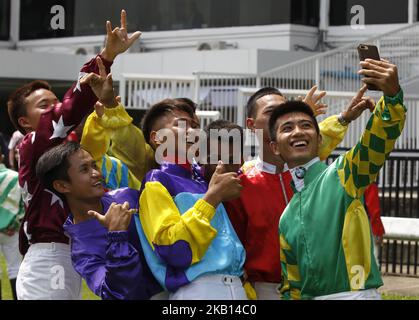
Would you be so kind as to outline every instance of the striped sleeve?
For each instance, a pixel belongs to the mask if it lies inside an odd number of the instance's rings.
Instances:
[[[191,265],[200,261],[205,254],[212,241],[218,232],[209,224],[215,213],[215,208],[210,205],[202,199],[198,200],[195,205],[182,215],[180,213],[172,197],[167,189],[158,181],[147,181],[145,185],[140,197],[140,220],[145,234],[150,245],[157,256],[167,264],[177,268],[187,268]]]
[[[128,187],[134,189],[139,190],[141,186],[141,182],[136,178],[128,168],[125,163],[118,159],[114,157],[109,156],[107,154],[103,155],[103,156],[101,161],[97,162],[105,181],[106,185],[105,187],[112,190]]]
[[[21,190],[18,184],[18,175],[16,172],[9,170],[4,170],[0,176],[0,191],[1,189],[0,198],[0,230],[5,229],[11,226],[14,228],[23,214],[23,204],[21,194]]]

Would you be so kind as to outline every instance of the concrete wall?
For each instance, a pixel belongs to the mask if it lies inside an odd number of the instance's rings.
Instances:
[[[124,54],[117,58],[112,69],[114,79],[118,80],[121,73],[137,73],[163,75],[176,75],[189,76],[198,71],[237,73],[257,73],[306,57],[310,53],[272,50],[261,50],[249,49],[245,50],[194,51],[184,52],[177,52]],[[76,79],[81,65],[90,58],[86,56],[19,51],[9,50],[0,50],[0,78],[61,80],[72,81]]]

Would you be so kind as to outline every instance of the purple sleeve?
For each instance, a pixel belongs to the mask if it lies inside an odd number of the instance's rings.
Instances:
[[[75,268],[85,280],[89,288],[98,296],[105,300],[117,299],[124,300],[130,298],[137,288],[142,276],[142,267],[138,251],[128,242],[128,231],[121,231],[117,232],[108,232],[106,255],[105,257],[95,254],[88,254],[85,252],[79,255],[73,255],[73,264]]]

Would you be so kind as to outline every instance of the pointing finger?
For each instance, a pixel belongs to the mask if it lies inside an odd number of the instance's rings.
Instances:
[[[312,87],[308,93],[306,97],[308,98],[312,98],[312,97],[317,90],[318,87],[316,85]]]
[[[96,61],[98,66],[99,71],[99,75],[102,77],[106,78],[106,69],[100,57],[97,57]]]
[[[121,10],[121,28],[125,28],[126,30],[126,12],[123,8],[123,10]]]
[[[354,96],[355,100],[361,100],[368,88],[368,86],[364,84],[359,90],[355,97]]]
[[[107,34],[109,37],[112,33],[112,26],[110,21],[106,21],[106,28]]]
[[[324,97],[325,97],[327,93],[326,91],[322,91],[314,98],[314,102],[316,103]]]

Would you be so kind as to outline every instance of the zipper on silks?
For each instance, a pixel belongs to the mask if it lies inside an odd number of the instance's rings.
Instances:
[[[285,187],[282,175],[283,174],[279,174],[280,181],[283,194],[286,204],[287,205],[288,205],[289,201],[287,196]]]

